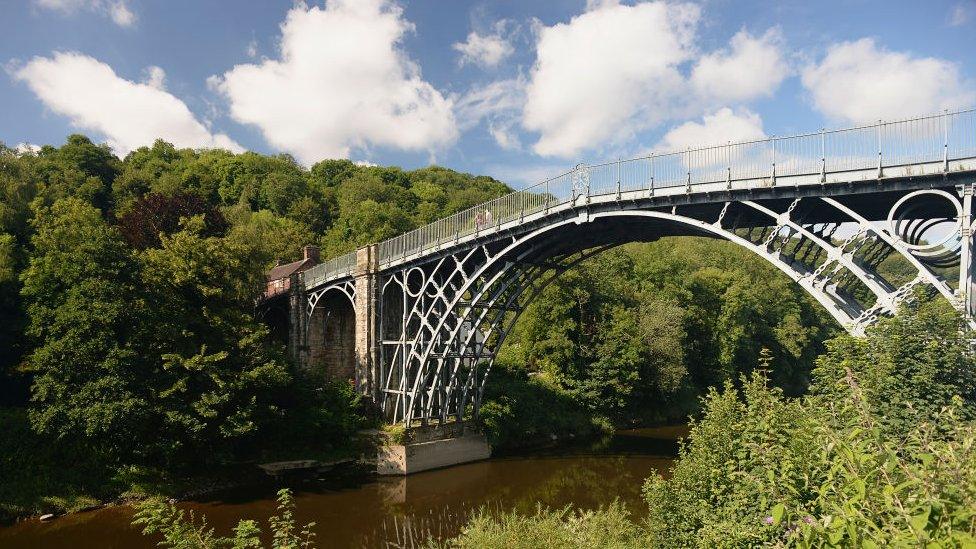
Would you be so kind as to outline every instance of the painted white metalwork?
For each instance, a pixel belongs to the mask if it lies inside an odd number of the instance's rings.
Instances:
[[[972,198],[976,174],[976,110],[891,123],[712,147],[593,165],[580,164],[569,172],[378,244],[378,284],[379,368],[375,375],[379,402],[390,420],[407,424],[459,420],[478,411],[486,377],[501,346],[519,316],[545,286],[574,264],[607,248],[634,240],[627,223],[654,228],[648,235],[689,234],[723,238],[755,252],[796,282],[854,335],[921,292],[938,293],[971,317],[973,311]],[[308,271],[302,276],[310,315],[326,291],[341,290],[356,307],[355,255],[349,253]],[[916,273],[910,279],[886,280],[876,268],[894,253],[902,256]],[[581,225],[595,240],[574,244]],[[948,274],[959,266],[958,285]]]
[[[791,185],[846,183],[851,181],[933,174],[971,169],[976,158],[976,111],[970,110],[892,122],[882,122],[866,126],[708,147],[590,165],[579,164],[573,170],[379,243],[379,265],[384,268],[409,258],[421,250],[435,250],[476,234],[480,236],[537,213],[593,201],[598,196],[627,199],[633,192],[651,195],[704,192]],[[479,221],[487,210],[493,221],[489,227]]]

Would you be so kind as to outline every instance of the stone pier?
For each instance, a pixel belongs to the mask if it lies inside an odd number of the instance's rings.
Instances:
[[[380,285],[378,279],[378,257],[376,244],[357,250],[355,276],[356,299],[355,308],[355,383],[359,392],[371,397],[379,403],[378,384],[379,347],[378,330]]]
[[[487,459],[491,456],[491,447],[481,433],[460,423],[445,425],[411,429],[406,432],[402,443],[388,444],[378,449],[377,464],[377,473],[381,475],[406,475],[418,472]]]

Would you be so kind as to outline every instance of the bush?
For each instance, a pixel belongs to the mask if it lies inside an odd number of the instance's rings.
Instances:
[[[641,529],[630,519],[629,514],[617,501],[605,508],[593,511],[576,511],[566,508],[556,511],[538,509],[534,516],[524,516],[513,513],[506,514],[496,518],[484,511],[474,516],[459,536],[447,542],[442,546],[467,549],[484,548],[533,549],[542,547],[555,549],[648,547],[647,541]]]
[[[492,447],[507,449],[549,441],[553,438],[588,437],[609,431],[608,422],[596,417],[565,390],[542,374],[530,378],[524,370],[500,366],[492,370],[486,390],[485,399],[480,408],[480,423]]]
[[[976,366],[968,341],[972,334],[962,330],[958,317],[934,304],[904,309],[899,317],[881,322],[862,341],[843,336],[830,343],[830,351],[819,360],[814,381],[817,393],[797,400],[785,397],[779,388],[771,388],[762,370],[742,379],[739,387],[727,382],[722,390],[711,390],[703,400],[703,417],[694,423],[668,479],[656,474],[645,482],[644,493],[649,509],[648,517],[639,528],[620,518],[612,508],[587,514],[539,512],[534,517],[504,516],[495,520],[483,512],[452,543],[458,547],[579,546],[625,546],[635,540],[653,547],[971,547],[976,545],[976,426],[970,418],[974,404],[970,377]],[[613,532],[601,532],[600,524],[614,524]]]
[[[161,499],[151,499],[140,504],[132,524],[142,526],[144,535],[161,535],[162,539],[157,543],[158,547],[176,549],[214,549],[227,547],[259,549],[265,547],[261,541],[261,531],[255,520],[242,520],[235,526],[233,537],[216,536],[214,529],[208,526],[205,515],[198,522],[192,511],[188,514],[174,505]],[[316,523],[309,523],[299,528],[296,524],[294,516],[294,504],[291,492],[287,489],[278,490],[278,514],[268,519],[272,541],[270,549],[310,549],[314,547],[314,533],[310,530]]]

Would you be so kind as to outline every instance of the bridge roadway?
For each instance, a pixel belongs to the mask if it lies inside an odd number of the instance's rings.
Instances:
[[[976,174],[976,111],[967,111],[855,128],[712,147],[577,167],[566,173],[389,240],[328,261],[295,278],[290,297],[290,350],[301,365],[340,371],[333,348],[349,349],[357,386],[376,400],[391,421],[409,425],[443,424],[476,415],[487,376],[498,350],[521,312],[548,283],[580,261],[615,245],[681,235],[723,238],[753,251],[799,283],[849,332],[858,334],[883,315],[896,314],[898,305],[922,293],[941,295],[971,319],[974,308],[972,271],[972,197]],[[916,275],[903,280],[888,280],[876,268],[893,253],[909,264]]]

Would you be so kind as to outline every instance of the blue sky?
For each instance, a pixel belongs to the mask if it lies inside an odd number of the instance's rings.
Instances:
[[[463,171],[490,174],[518,187],[581,161],[633,156],[649,151],[785,134],[976,106],[976,1],[920,2],[736,2],[721,0],[695,2],[571,1],[330,0],[325,3],[102,0],[0,0],[0,140],[8,144],[60,144],[68,133],[81,132],[112,145],[120,156],[158,136],[183,146],[290,153],[307,166],[327,156],[414,168],[433,162]]]

